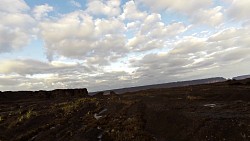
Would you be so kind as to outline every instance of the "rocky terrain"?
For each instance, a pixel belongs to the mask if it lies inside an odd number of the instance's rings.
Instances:
[[[77,141],[250,141],[250,79],[244,80],[232,80],[218,83],[169,88],[152,89],[118,95],[113,92],[106,96],[101,92],[93,96],[89,96],[86,89],[45,91],[31,92],[0,92],[0,141],[18,140],[23,141],[70,141],[68,140]]]

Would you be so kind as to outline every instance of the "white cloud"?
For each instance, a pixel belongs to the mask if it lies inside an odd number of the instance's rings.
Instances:
[[[186,27],[183,23],[179,23],[175,22],[167,25],[162,21],[161,16],[162,15],[155,13],[153,13],[149,15],[141,22],[137,23],[130,23],[132,24],[127,26],[131,26],[137,30],[134,37],[130,38],[127,43],[126,46],[132,50],[130,51],[149,51],[155,49],[164,47],[166,44],[165,42],[172,38],[176,38],[176,35],[182,35],[180,34],[184,32],[190,27]]]
[[[26,4],[24,0],[1,0],[0,11],[3,12],[7,12],[14,13],[26,11],[30,9],[28,5]]]
[[[82,7],[80,3],[74,0],[70,0],[70,3],[74,6],[78,7],[78,8]]]
[[[160,14],[153,13],[153,14],[147,16],[141,26],[141,29],[140,34],[147,35],[157,38],[161,39],[163,37],[172,37],[181,33],[182,33],[187,30],[187,29],[183,23],[172,23],[168,25],[162,22]]]
[[[3,0],[2,2],[1,0],[0,13],[0,20],[1,18],[0,25],[0,53],[6,52],[10,52],[14,50],[18,50],[22,48],[28,44],[33,33],[33,28],[35,24],[35,20],[26,12],[30,9],[24,1],[20,0]]]
[[[139,30],[139,29],[141,22],[139,21],[135,21],[127,23],[126,28],[127,26],[127,30],[137,30],[135,31]]]
[[[120,0],[104,0],[106,1],[102,0],[89,0],[87,6],[86,12],[87,12],[94,15],[105,15],[110,17],[114,16],[118,16],[119,15],[121,11],[120,6]]]
[[[27,32],[22,30],[16,29],[10,29],[9,27],[5,27],[0,25],[0,53],[6,52],[10,52],[14,50],[17,50],[23,47],[30,41],[30,37]]]
[[[163,83],[167,81],[178,81],[182,80],[198,78],[202,78],[218,76],[223,76],[223,72],[231,71],[234,70],[234,75],[237,75],[237,68],[232,66],[238,66],[238,64],[244,64],[249,63],[250,57],[246,52],[250,51],[248,48],[243,50],[239,48],[239,49],[228,51],[219,51],[215,54],[211,56],[207,56],[201,52],[198,52],[192,55],[192,53],[188,54],[183,54],[186,52],[170,52],[166,54],[150,54],[145,56],[141,59],[134,62],[132,66],[138,68],[134,74],[140,77],[136,80],[138,80],[140,84],[150,84]]]
[[[233,0],[231,5],[227,11],[227,14],[232,18],[236,20],[243,20],[250,19],[250,14],[249,16],[250,10],[249,8],[250,2],[249,0]]]
[[[53,7],[48,5],[49,4],[45,4],[43,5],[35,6],[33,10],[34,16],[35,18],[39,20],[44,17],[48,16],[48,13],[52,11],[53,11]]]
[[[222,10],[222,7],[220,6],[215,7],[210,9],[201,9],[196,12],[192,17],[192,21],[193,23],[202,24],[213,26],[217,26],[223,23],[224,15],[221,10]]]
[[[217,41],[217,42],[219,41],[228,40],[232,38],[240,36],[238,35],[241,34],[243,29],[229,28],[218,32],[215,34],[211,36],[210,35],[209,41]]]
[[[124,23],[117,19],[113,18],[108,20],[104,19],[98,19],[94,20],[92,17],[81,11],[77,11],[62,16],[61,18],[41,23],[41,35],[45,42],[45,46],[47,50],[47,54],[50,59],[55,55],[57,55],[71,58],[82,59],[93,57],[99,58],[106,63],[106,59],[110,60],[114,56],[121,54],[125,51],[125,37],[124,35],[125,27]]]
[[[250,39],[249,37],[250,33],[249,28],[226,28],[228,29],[224,29],[218,32],[213,35],[211,35],[208,39],[208,41],[213,42],[221,43],[222,42],[227,43],[227,46],[231,46],[230,45],[233,47],[238,46],[242,46],[247,47],[247,44],[250,43]]]
[[[159,11],[171,12],[174,14],[178,13],[181,16],[187,16],[192,23],[197,24],[203,24],[211,26],[217,26],[223,23],[224,15],[223,10],[224,10],[221,6],[213,7],[213,1],[211,0],[187,0],[189,1],[177,0],[174,1],[170,0],[138,0],[142,3],[146,5],[152,9],[158,12]]]
[[[134,1],[130,1],[128,2],[124,5],[123,6],[123,12],[121,16],[122,19],[135,20],[139,20],[144,19],[147,15],[147,13],[146,12],[142,12],[138,10],[136,5]]]
[[[191,13],[196,12],[196,10],[200,9],[205,7],[205,8],[210,6],[213,3],[212,0],[190,0],[186,1],[182,0],[148,0],[137,0],[145,4],[149,7],[154,10],[173,10],[178,12]]]
[[[152,25],[148,24],[142,24],[141,31],[138,32],[133,38],[129,39],[126,45],[129,48],[133,51],[149,51],[155,49],[164,47],[166,44],[167,38],[173,38],[177,35],[182,33],[186,31],[188,27],[185,27],[185,25],[181,23],[173,23],[169,25],[164,25],[163,23],[159,22],[160,23],[155,23]]]
[[[160,50],[156,53],[150,53],[145,55],[141,58],[131,60],[131,66],[137,69],[134,75],[139,76],[137,80],[140,84],[144,84],[147,82],[148,84],[159,83],[163,83],[162,78],[169,81],[174,81],[187,79],[200,78],[219,76],[229,76],[238,75],[239,71],[238,68],[241,68],[241,72],[246,72],[246,68],[243,64],[249,64],[250,58],[250,51],[249,47],[250,41],[249,35],[250,33],[248,28],[231,28],[216,32],[212,36],[207,35],[206,37],[202,38],[191,36],[185,36],[177,41],[169,44],[172,48],[172,49],[168,51]]]

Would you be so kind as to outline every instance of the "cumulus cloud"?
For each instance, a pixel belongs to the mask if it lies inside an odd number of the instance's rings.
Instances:
[[[218,32],[204,38],[189,36],[184,37],[178,41],[174,42],[169,45],[173,47],[169,51],[154,53],[150,53],[140,58],[130,60],[131,67],[138,68],[135,72],[135,75],[139,76],[138,82],[143,83],[160,83],[164,82],[161,78],[165,77],[165,80],[170,81],[175,81],[180,80],[189,79],[194,77],[199,78],[209,77],[218,75],[219,76],[223,75],[223,72],[229,72],[229,70],[231,74],[237,75],[238,66],[239,67],[246,69],[246,67],[243,67],[239,64],[249,64],[250,58],[249,54],[250,50],[248,46],[246,45],[250,43],[249,36],[249,30],[245,28],[230,28]]]
[[[186,27],[183,23],[179,23],[175,22],[167,25],[166,24],[162,22],[161,15],[159,14],[153,13],[149,15],[140,23],[140,25],[139,29],[133,38],[129,39],[126,45],[129,48],[135,51],[146,51],[158,48],[161,48],[165,46],[165,42],[169,39],[167,38],[173,38],[177,35],[179,35],[187,30],[190,27]]]
[[[80,3],[74,0],[70,0],[70,3],[74,6],[78,7],[78,8],[82,7]]]
[[[147,12],[142,12],[138,10],[136,5],[134,1],[130,1],[128,2],[124,5],[123,6],[123,12],[121,16],[122,19],[135,20],[139,20],[143,19],[147,16]]]
[[[198,13],[194,13],[194,15],[192,17],[192,21],[193,23],[202,24],[213,26],[216,26],[222,24],[224,19],[224,16],[221,10],[222,10],[222,7],[220,6],[215,7],[210,9],[201,9],[196,12]]]
[[[32,26],[33,27],[35,22],[33,18],[26,12],[29,8],[24,1],[8,0],[3,0],[2,2],[1,0],[0,13],[0,20],[1,18],[0,25],[0,53],[6,52],[10,52],[14,50],[17,50],[21,48],[26,46],[30,41],[31,36],[33,32]]]
[[[48,16],[48,13],[52,11],[53,11],[53,7],[48,5],[49,4],[45,4],[43,5],[35,6],[33,10],[34,16],[35,18],[39,20],[44,17]]]
[[[89,0],[88,2],[86,11],[91,14],[96,15],[104,15],[110,17],[114,16],[118,16],[119,15],[121,11],[120,6],[120,0],[104,0],[106,1],[102,0]]]
[[[5,27],[7,26],[0,25],[0,53],[6,52],[10,52],[14,50],[17,50],[25,46],[30,40],[29,32],[28,34],[25,30],[26,29],[21,29],[21,30],[17,28],[15,29],[10,29],[10,27]]]
[[[169,0],[139,0],[139,1],[152,9],[156,11],[163,11],[161,10],[168,12],[178,13],[183,16],[183,15],[187,16],[192,23],[197,24],[203,24],[211,26],[217,26],[223,23],[224,15],[223,10],[221,6],[213,7],[213,1],[211,0],[201,0],[197,1],[195,0],[187,1],[177,0],[173,1]]]
[[[29,43],[33,31],[32,27],[33,27],[35,22],[34,20],[26,11],[30,9],[26,3],[22,0],[3,0],[2,2],[1,0],[0,13],[0,20],[1,18],[0,25],[0,53],[6,52],[10,52],[14,50],[17,50],[23,47]]]
[[[103,19],[94,19],[90,16],[81,11],[78,11],[61,16],[61,18],[44,22],[40,26],[42,31],[41,35],[45,42],[45,46],[47,50],[47,54],[48,58],[52,59],[54,55],[64,56],[65,57],[79,59],[87,59],[95,56],[95,59],[102,58],[103,62],[107,62],[112,57],[123,53],[127,49],[124,47],[125,41],[125,37],[123,34],[125,27],[124,23],[119,20],[114,18],[109,20]]]

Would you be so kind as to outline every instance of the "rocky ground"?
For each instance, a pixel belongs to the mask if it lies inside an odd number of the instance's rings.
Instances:
[[[28,97],[24,99],[20,98],[9,98],[6,95],[0,94],[0,141],[20,140],[23,141],[67,141],[71,140],[78,141],[157,141],[250,141],[250,80],[243,80],[241,81],[230,81],[211,84],[162,89],[154,89],[119,95],[114,94],[108,95],[99,94],[95,96],[80,96],[48,98],[49,97]]]

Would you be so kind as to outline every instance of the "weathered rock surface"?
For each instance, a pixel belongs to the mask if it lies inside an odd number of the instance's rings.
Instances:
[[[34,93],[43,97],[35,96],[33,92],[9,93],[12,95],[6,95],[7,93],[1,93],[0,104],[0,141],[45,141],[53,141],[57,140],[64,141],[129,141],[222,141],[250,141],[250,79],[245,80],[220,82],[212,84],[189,86],[184,87],[161,89],[153,89],[117,95],[112,94],[108,95],[85,96],[87,90],[54,90],[49,93],[42,91]],[[44,96],[47,94],[53,96],[53,98]]]

